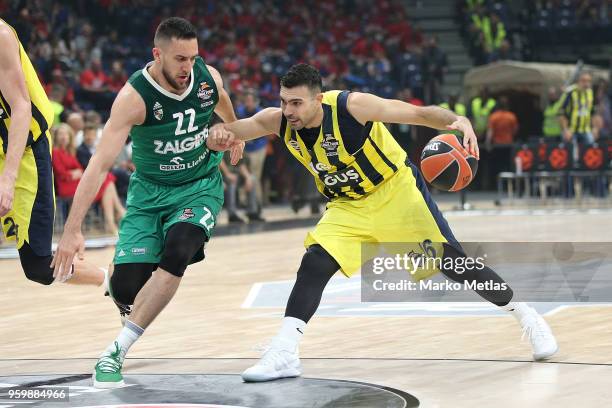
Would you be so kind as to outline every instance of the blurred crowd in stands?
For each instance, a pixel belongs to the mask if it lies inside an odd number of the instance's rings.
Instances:
[[[200,55],[221,72],[239,117],[247,117],[268,106],[278,106],[279,78],[294,62],[308,62],[321,70],[326,89],[349,89],[371,92],[383,97],[400,99],[418,105],[444,102],[442,87],[449,63],[435,36],[427,37],[412,22],[402,0],[262,1],[219,2],[212,0],[76,0],[72,1],[23,0],[10,2],[0,1],[0,15],[14,27],[34,64],[55,108],[54,165],[60,217],[66,216],[79,179],[94,151],[113,99],[131,74],[151,59],[152,40],[155,28],[162,19],[175,15],[189,18],[199,30]],[[290,159],[278,138],[268,137],[247,143],[244,163],[236,167],[221,165],[227,189],[226,207],[231,222],[262,221],[261,208],[268,204],[290,202],[296,212],[306,205],[313,214],[319,211],[320,199],[312,181],[298,163]],[[550,131],[550,117],[558,118],[560,90],[551,91],[551,103],[545,112],[536,113],[533,124],[519,123],[507,98],[494,99],[484,90],[480,96],[463,105],[452,95],[442,106],[472,117],[483,146],[510,145],[518,134],[530,135]],[[465,34],[471,41],[473,58],[478,63],[521,57],[511,35],[518,18],[505,1],[461,0],[458,8],[464,21]],[[531,26],[542,28],[546,24],[583,26],[596,20],[601,26],[610,22],[606,0],[550,0],[530,2]],[[98,194],[95,209],[104,216],[104,228],[113,234],[123,214],[129,177],[134,170],[129,141]],[[612,123],[608,83],[600,83],[594,92],[597,128],[609,135]],[[394,126],[393,130],[403,146],[411,149],[414,136],[409,126]],[[567,5],[573,11],[571,17],[561,21],[557,18]],[[241,205],[245,208],[245,216],[238,215]]]
[[[608,0],[518,0],[514,1],[504,0],[457,0],[457,15],[462,27],[462,32],[470,47],[470,51],[476,65],[484,64],[501,60],[532,60],[538,57],[538,47],[556,46],[560,45],[570,47],[581,57],[588,57],[589,47],[594,44],[612,44],[612,3]]]

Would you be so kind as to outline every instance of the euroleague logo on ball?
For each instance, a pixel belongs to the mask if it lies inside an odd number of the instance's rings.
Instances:
[[[424,151],[438,151],[439,149],[440,143],[438,142],[432,142],[425,146]]]
[[[424,177],[428,182],[439,190],[450,191],[459,191],[468,185],[473,179],[477,169],[477,159],[466,150],[463,145],[463,138],[453,134],[443,134],[432,139],[424,148],[421,155],[421,170]]]

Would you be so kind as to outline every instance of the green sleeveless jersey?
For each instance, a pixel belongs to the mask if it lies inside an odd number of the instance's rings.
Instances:
[[[179,95],[171,93],[162,88],[149,74],[148,68],[151,64],[133,74],[128,81],[143,98],[146,108],[146,117],[143,123],[132,128],[130,134],[132,141],[132,158],[138,175],[152,182],[167,185],[177,185],[212,176],[218,171],[218,165],[222,158],[222,152],[210,151],[206,145],[211,117],[219,98],[215,83],[202,58],[197,57],[191,73],[190,84],[183,94]]]

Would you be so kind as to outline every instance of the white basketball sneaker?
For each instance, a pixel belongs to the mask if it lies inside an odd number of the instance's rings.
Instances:
[[[532,345],[533,353],[533,359],[537,361],[547,359],[553,356],[559,349],[555,338],[548,324],[534,309],[529,307],[529,309],[523,315],[520,320],[523,331],[523,338],[527,337]]]
[[[302,374],[302,370],[298,353],[298,348],[287,341],[276,337],[272,342],[259,361],[254,365],[243,372],[241,376],[245,382],[259,382],[275,380],[280,378],[297,377]]]

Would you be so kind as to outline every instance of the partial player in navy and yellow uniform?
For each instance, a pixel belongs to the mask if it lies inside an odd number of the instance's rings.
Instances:
[[[22,266],[27,279],[49,286],[54,280],[54,270],[50,267],[55,205],[51,159],[51,140],[50,133],[54,112],[29,58],[12,27],[0,18],[0,218],[3,232],[7,239],[16,241]],[[101,285],[104,281],[104,271],[80,260],[74,265],[74,271],[70,276],[69,283]]]
[[[305,239],[306,251],[297,274],[297,279],[289,298],[281,329],[260,361],[241,375],[245,381],[264,381],[301,375],[301,368],[298,355],[298,344],[306,324],[316,311],[327,283],[339,269],[347,276],[353,275],[370,255],[362,253],[362,243],[423,245],[421,253],[434,245],[444,261],[442,273],[456,282],[470,281],[495,283],[503,290],[477,290],[480,296],[512,313],[530,334],[535,359],[549,358],[557,351],[557,344],[548,326],[535,310],[523,303],[512,302],[513,292],[491,268],[466,268],[464,272],[446,269],[446,265],[467,265],[463,251],[429,193],[424,179],[389,132],[383,123],[397,123],[460,131],[464,134],[464,146],[474,156],[478,156],[476,137],[468,119],[439,107],[419,107],[397,100],[387,100],[370,94],[345,91],[322,92],[322,80],[317,70],[306,64],[299,64],[292,67],[281,80],[281,108],[268,108],[249,118],[211,128],[211,135],[227,134],[237,142],[275,133],[283,139],[292,155],[307,168],[316,180],[318,190],[330,199],[326,211],[316,227]],[[421,280],[438,270],[421,270],[413,278]]]

